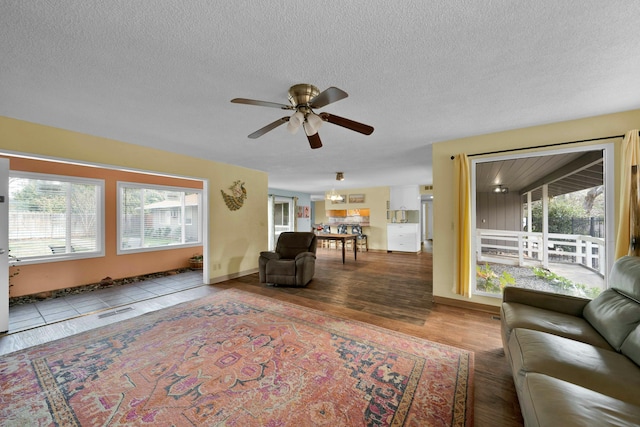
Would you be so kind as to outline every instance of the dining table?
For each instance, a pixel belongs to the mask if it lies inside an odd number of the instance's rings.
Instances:
[[[318,240],[339,241],[342,243],[342,263],[345,264],[345,254],[346,242],[349,240],[353,240],[353,244],[354,258],[357,262],[357,246],[356,241],[358,237],[358,234],[319,233],[317,235]]]

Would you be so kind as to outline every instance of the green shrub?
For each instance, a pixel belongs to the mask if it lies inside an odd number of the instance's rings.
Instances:
[[[486,264],[483,266],[478,265],[476,269],[477,275],[476,290],[492,293],[501,293],[503,289],[507,286],[515,284],[515,279],[512,275],[505,271],[499,276],[492,270],[488,263],[484,263]]]
[[[595,287],[589,287],[583,284],[575,283],[570,280],[543,268],[537,267],[533,267],[533,271],[536,276],[545,280],[552,286],[564,291],[562,293],[576,296],[585,297],[592,299],[599,295],[602,289]]]

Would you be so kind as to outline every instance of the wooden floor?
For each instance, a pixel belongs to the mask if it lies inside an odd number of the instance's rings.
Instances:
[[[475,426],[522,426],[523,423],[510,371],[502,349],[499,320],[488,313],[432,303],[432,258],[430,253],[406,254],[379,252],[358,252],[358,259],[354,262],[352,253],[342,265],[341,250],[319,248],[315,276],[308,286],[303,288],[271,287],[258,283],[258,275],[254,274],[211,286],[205,286],[169,296],[134,304],[134,310],[105,319],[81,318],[6,336],[0,338],[0,354],[95,327],[174,304],[229,288],[236,288],[324,311],[338,316],[366,322],[415,336],[473,351],[475,355],[475,403],[474,408]]]

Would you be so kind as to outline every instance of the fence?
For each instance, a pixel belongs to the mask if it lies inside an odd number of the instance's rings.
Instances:
[[[492,262],[524,266],[544,265],[544,246],[542,233],[498,230],[477,229],[476,238],[476,257],[479,262]],[[604,239],[585,235],[549,233],[547,241],[546,253],[549,261],[573,263],[580,264],[603,275],[606,266],[603,258],[605,254]]]
[[[581,235],[586,235],[599,238],[605,238],[605,225],[604,218],[598,218],[594,217],[586,218],[574,218],[576,217],[565,220],[550,218],[549,230],[562,231],[568,234]],[[538,218],[533,221],[533,230],[542,230],[542,218]]]
[[[67,234],[67,216],[63,213],[51,214],[53,213],[29,212],[9,212],[9,240],[16,240],[43,239],[64,239]],[[71,225],[70,235],[73,237],[85,238],[86,237],[95,237],[96,233],[96,218],[92,215],[77,214],[71,216],[70,227]]]

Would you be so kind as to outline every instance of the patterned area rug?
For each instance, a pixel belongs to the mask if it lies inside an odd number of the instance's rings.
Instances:
[[[191,426],[210,425],[239,426],[463,426],[472,424],[472,404],[473,353],[358,322],[341,319],[307,308],[236,290],[226,290],[198,301],[190,302],[4,356],[0,361],[0,419],[4,425],[112,426],[135,425]]]

